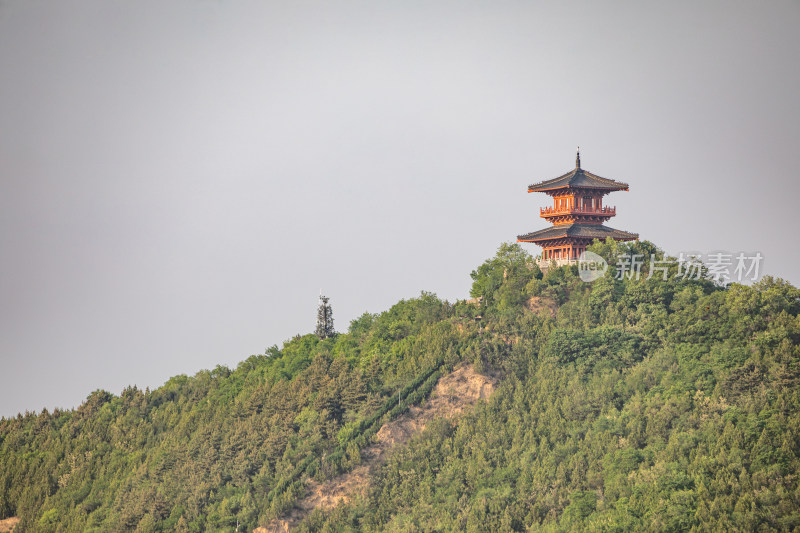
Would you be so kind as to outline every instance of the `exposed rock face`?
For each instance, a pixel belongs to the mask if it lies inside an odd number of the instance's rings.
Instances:
[[[20,520],[18,517],[11,517],[4,519],[0,520],[0,533],[10,532],[14,531],[17,524]]]
[[[341,503],[348,503],[354,496],[366,493],[373,474],[386,460],[393,449],[406,444],[413,436],[423,431],[429,421],[439,418],[454,418],[475,405],[479,399],[487,399],[494,392],[495,379],[475,372],[471,365],[464,365],[439,380],[431,396],[423,406],[411,406],[405,414],[387,423],[378,431],[375,442],[361,451],[362,463],[351,471],[321,484],[311,480],[307,480],[307,493],[289,514],[273,521],[265,527],[256,528],[253,533],[287,533],[316,508],[331,508]]]
[[[556,303],[551,300],[544,298],[535,296],[530,298],[526,301],[526,305],[529,310],[534,313],[537,313],[544,309],[553,317],[555,317],[557,312],[557,307]]]

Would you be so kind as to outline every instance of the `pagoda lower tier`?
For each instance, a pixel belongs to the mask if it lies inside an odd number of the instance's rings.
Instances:
[[[523,235],[518,236],[518,242],[529,242],[537,244],[543,248],[542,259],[546,261],[552,260],[559,261],[572,261],[577,260],[587,247],[596,239],[604,241],[609,237],[618,241],[629,241],[638,239],[638,234],[628,232],[597,224],[587,224],[573,223],[571,224],[561,224]]]

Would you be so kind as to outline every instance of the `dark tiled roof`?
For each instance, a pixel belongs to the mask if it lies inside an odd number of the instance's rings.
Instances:
[[[528,192],[537,192],[569,187],[578,188],[584,188],[603,189],[611,191],[622,190],[626,190],[629,188],[628,184],[601,177],[582,169],[578,167],[568,173],[556,178],[533,184],[528,187]]]
[[[550,227],[527,234],[518,236],[518,241],[531,241],[544,240],[567,237],[578,237],[604,240],[608,237],[618,240],[631,240],[638,239],[638,234],[631,233],[601,225],[589,224],[563,224]]]

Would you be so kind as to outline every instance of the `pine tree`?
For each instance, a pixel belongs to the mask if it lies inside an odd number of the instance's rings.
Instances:
[[[329,298],[322,295],[320,295],[316,329],[315,334],[321,339],[325,339],[335,335],[334,324],[332,314],[332,309],[329,303]]]

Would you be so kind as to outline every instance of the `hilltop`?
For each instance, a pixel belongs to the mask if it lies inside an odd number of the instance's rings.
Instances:
[[[428,293],[354,320],[346,332],[324,340],[304,334],[243,361],[235,370],[222,367],[172,379],[154,391],[127,388],[118,396],[98,389],[76,410],[30,414],[0,421],[0,518],[19,517],[18,531],[242,531],[284,524],[296,531],[470,531],[791,530],[800,526],[800,349],[800,291],[788,283],[767,277],[751,286],[719,284],[675,275],[616,279],[613,257],[622,252],[662,253],[649,242],[608,242],[589,247],[612,264],[605,276],[590,283],[582,282],[574,265],[542,271],[518,245],[506,245],[473,272],[472,301],[446,302]],[[448,401],[446,383],[466,373],[492,386],[485,393],[452,392]],[[360,476],[357,488],[327,505],[312,505]],[[460,401],[461,408],[449,416],[430,407]],[[393,428],[403,435],[394,446],[385,445]]]

